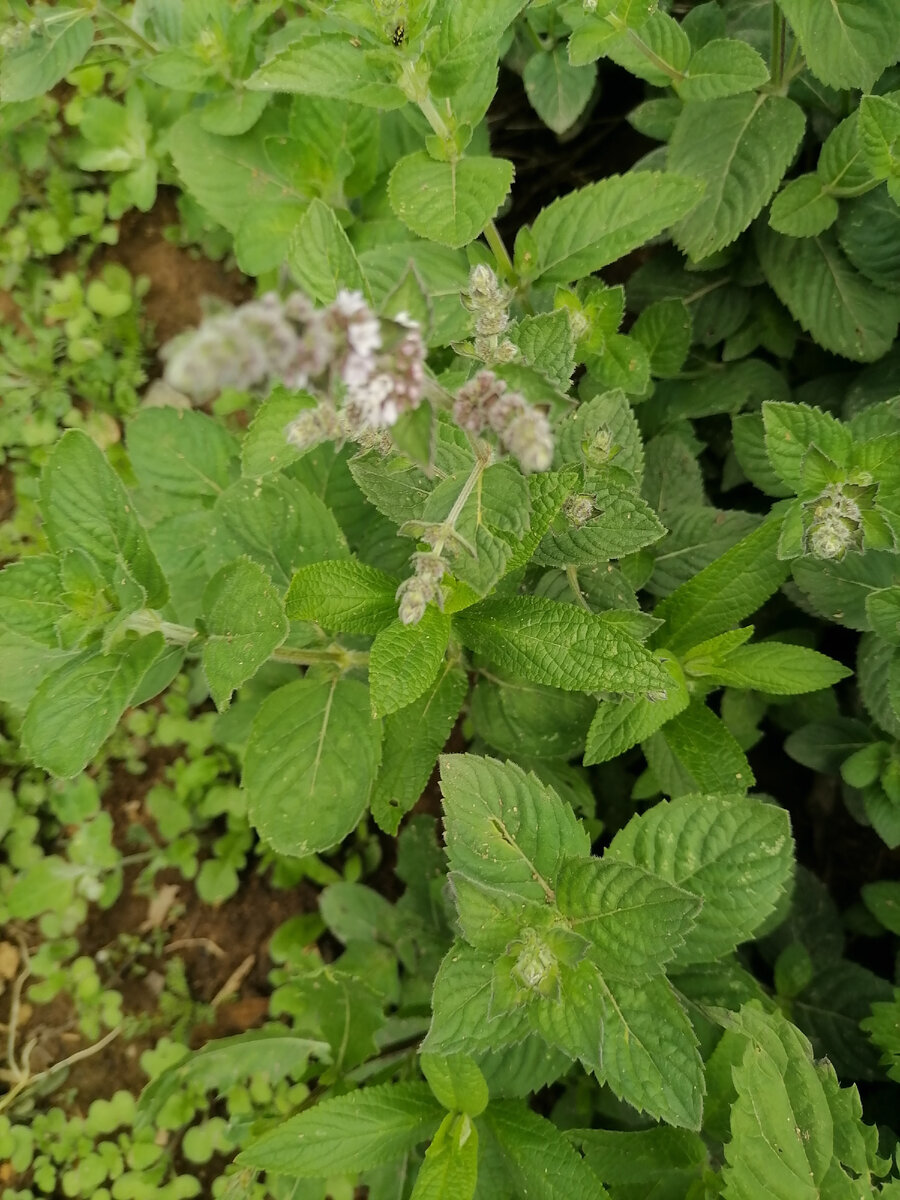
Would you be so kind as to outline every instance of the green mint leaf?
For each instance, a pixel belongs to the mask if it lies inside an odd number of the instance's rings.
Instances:
[[[682,300],[674,298],[655,302],[649,305],[640,313],[631,329],[631,336],[638,340],[648,352],[652,374],[659,378],[669,378],[678,375],[688,355],[692,338],[692,321],[690,313]]]
[[[212,698],[220,712],[228,707],[234,690],[250,679],[288,635],[289,627],[282,601],[262,567],[246,558],[241,558],[219,570],[207,583],[203,599],[203,620],[207,635],[202,648],[202,662]]]
[[[805,647],[773,642],[739,647],[724,660],[701,672],[691,668],[690,673],[713,680],[718,685],[756,690],[773,695],[791,695],[814,691],[831,686],[852,673],[848,668],[828,657]]]
[[[696,700],[643,743],[643,749],[655,777],[662,790],[673,797],[692,792],[728,793],[746,790],[754,784],[754,775],[739,744],[721,720],[700,700]]]
[[[493,672],[478,679],[470,700],[469,715],[475,734],[501,753],[512,758],[568,759],[583,750],[586,731],[594,710],[594,703],[586,696],[536,684],[520,678]]]
[[[891,587],[870,592],[866,598],[866,610],[871,629],[881,638],[893,645],[900,645],[900,584]],[[2,599],[2,576],[0,576],[0,622],[3,622],[4,614]]]
[[[900,222],[900,209],[885,187],[879,188],[861,197],[843,203],[836,231],[842,249],[854,267],[879,288],[896,293],[900,279],[900,271],[895,250]]]
[[[877,178],[888,178],[900,170],[900,160],[896,149],[897,141],[900,136],[900,105],[890,98],[881,96],[862,96],[859,109],[859,139],[870,169]]]
[[[462,1112],[473,1118],[479,1116],[485,1109],[489,1099],[487,1085],[483,1075],[475,1061],[465,1055],[439,1056],[424,1054],[420,1058],[420,1066],[435,1097],[444,1107],[452,1112]]]
[[[432,492],[432,484],[422,470],[411,461],[401,456],[391,457],[385,464],[379,455],[361,455],[352,459],[348,466],[352,477],[365,497],[380,513],[398,524],[423,514],[425,504]]]
[[[629,691],[666,688],[668,676],[661,665],[638,642],[603,617],[569,605],[533,597],[510,597],[487,600],[454,616],[454,625],[464,645],[494,661],[501,669],[542,684],[574,691]]]
[[[454,525],[461,542],[448,545],[447,551],[453,574],[483,596],[509,571],[509,564],[519,546],[519,539],[529,532],[531,515],[531,490],[523,475],[508,462],[500,462],[488,467],[464,505]],[[469,478],[467,469],[446,479],[436,487],[421,511],[425,521],[438,522],[445,520]]]
[[[330,304],[342,288],[362,292],[371,304],[371,295],[366,278],[347,235],[337,218],[333,208],[318,199],[314,199],[295,226],[291,239],[288,261],[292,273],[301,288],[320,304]]]
[[[590,957],[605,978],[616,977],[635,982],[659,975],[664,964],[674,957],[693,925],[701,906],[697,896],[647,869],[620,861],[591,859],[567,861],[558,875],[557,904],[571,928],[591,941]]]
[[[677,966],[717,960],[751,937],[773,911],[791,881],[793,869],[793,845],[788,814],[776,806],[737,796],[685,795],[669,802],[662,801],[642,815],[633,817],[615,837],[603,859],[634,864],[702,899],[702,907],[674,955]],[[741,873],[741,888],[734,888],[735,872]]]
[[[692,579],[761,524],[758,515],[732,510],[720,510],[707,505],[674,510],[665,516],[670,532],[655,548],[651,575],[646,585],[648,591],[658,596],[667,596]]]
[[[373,716],[380,717],[396,712],[416,700],[433,684],[441,669],[450,636],[450,617],[429,604],[420,622],[406,626],[396,618],[376,635],[370,652],[369,675]]]
[[[558,436],[559,452],[564,461],[581,466],[584,462],[584,447],[588,446],[588,457],[592,454],[591,447],[599,441],[601,448],[608,443],[612,463],[617,469],[628,472],[639,487],[644,473],[644,450],[639,427],[630,404],[621,390],[610,390],[580,405],[570,418],[560,425]]]
[[[314,1108],[290,1118],[255,1141],[237,1159],[241,1165],[302,1179],[361,1172],[398,1159],[435,1133],[443,1117],[443,1111],[424,1083],[400,1083],[370,1087],[319,1102]]]
[[[414,232],[424,238],[454,248],[464,246],[475,239],[496,214],[510,189],[514,173],[513,165],[508,160],[485,157],[465,157],[454,162],[438,162],[422,151],[402,157],[391,172],[388,189],[391,205],[397,216]]]
[[[629,72],[659,87],[665,87],[682,73],[691,56],[690,40],[678,21],[658,9],[649,13],[648,19],[643,22],[639,33],[629,30],[619,33],[604,48],[604,54]]]
[[[509,330],[510,339],[519,349],[523,361],[541,371],[557,387],[564,391],[568,389],[575,364],[573,335],[569,318],[565,310],[559,308],[553,312],[527,316]]]
[[[470,945],[495,957],[505,953],[509,944],[520,936],[522,929],[532,925],[541,928],[548,920],[549,910],[535,902],[524,900],[498,887],[490,886],[467,876],[458,871],[451,871],[448,877],[457,911],[459,930]]]
[[[446,660],[435,681],[418,699],[386,717],[383,723],[384,732],[381,767],[371,795],[372,815],[381,829],[395,836],[401,820],[421,796],[433,771],[438,756],[448,740],[468,691],[468,680],[464,671]]]
[[[269,138],[286,135],[283,125],[267,114],[252,131],[238,137],[220,137],[203,129],[201,112],[194,111],[181,117],[167,133],[167,145],[183,185],[211,216],[233,234],[238,233],[246,217],[264,212],[268,222],[284,208],[290,216],[290,226],[282,231],[280,242],[283,257],[287,250],[290,228],[304,210],[309,197],[305,190],[288,178],[274,165],[264,150]]]
[[[743,413],[732,417],[732,436],[734,452],[741,469],[749,480],[766,495],[777,498],[794,495],[794,488],[786,485],[773,467],[767,452],[764,424],[761,413]]]
[[[444,801],[445,833],[450,869],[528,901],[542,902],[551,896],[563,859],[583,857],[590,853],[590,839],[570,808],[553,790],[514,764],[468,755],[447,755],[441,759],[441,785]]]
[[[261,66],[244,84],[248,89],[350,100],[356,104],[387,110],[401,108],[406,102],[406,98],[395,82],[395,73],[387,68],[378,56],[353,43],[344,35],[316,34],[290,45]]]
[[[202,413],[190,410],[163,407],[143,410],[130,421],[127,428],[127,445],[129,457],[140,487],[150,490],[197,499],[216,498],[238,478],[238,445],[236,439],[218,422]]]
[[[472,1200],[477,1185],[478,1173],[478,1132],[467,1114],[448,1113],[427,1150],[417,1176],[410,1200]]]
[[[262,115],[269,102],[269,97],[259,92],[239,91],[225,94],[208,100],[201,111],[201,122],[204,129],[211,133],[226,136],[239,136],[252,128]]]
[[[864,554],[849,554],[839,561],[826,561],[809,558],[797,560],[790,565],[794,581],[817,613],[829,620],[860,631],[868,630],[872,627],[868,610],[868,598],[874,591],[891,586],[895,578],[895,555],[888,551],[869,551]]]
[[[652,700],[644,696],[605,700],[598,705],[587,735],[584,757],[585,766],[610,761],[652,735],[668,721],[686,708],[689,702],[689,696],[681,669],[674,660],[663,658],[663,664],[670,677],[665,689],[665,697],[655,696]]]
[[[53,24],[37,19],[35,30],[24,45],[5,47],[0,68],[0,100],[6,103],[33,100],[49,92],[82,61],[93,43],[93,26],[88,13],[72,9],[56,11],[57,19],[67,10],[74,19]]]
[[[649,1195],[658,1187],[665,1187],[677,1180],[677,1186],[686,1193],[691,1184],[700,1177],[707,1162],[707,1149],[702,1137],[684,1130],[659,1126],[648,1129],[635,1131],[606,1130],[580,1130],[570,1135],[580,1144],[587,1161],[602,1180],[612,1186],[636,1185]]]
[[[443,959],[435,980],[432,1001],[432,1019],[428,1034],[421,1047],[421,1053],[444,1055],[455,1053],[480,1054],[523,1041],[529,1030],[524,1008],[499,1014],[491,1010],[494,958],[457,940]]]
[[[824,189],[825,185],[817,174],[806,174],[788,182],[777,195],[772,203],[769,219],[770,226],[779,233],[793,237],[814,237],[833,225],[839,214],[838,201]]]
[[[804,459],[810,446],[814,445],[840,466],[847,465],[851,454],[852,442],[850,430],[830,414],[805,404],[766,401],[762,408],[766,451],[772,466],[782,480],[796,492],[800,490],[803,481],[802,468]]]
[[[597,1073],[616,1095],[641,1111],[675,1126],[696,1130],[700,1128],[705,1087],[703,1069],[693,1029],[670,985],[663,976],[634,985],[624,980],[603,981],[598,998],[601,1016],[601,1040]]]
[[[524,566],[530,561],[542,538],[576,483],[575,473],[568,470],[531,474],[526,481],[531,504],[530,527],[520,535],[505,566],[506,573],[510,573]]]
[[[352,559],[311,563],[295,572],[285,600],[286,613],[293,619],[313,621],[328,631],[355,634],[377,634],[396,619],[397,603],[395,596],[398,581],[384,572]]]
[[[896,47],[900,39],[900,13],[890,0],[872,0],[863,5],[850,0],[830,0],[825,6],[814,0],[779,0],[779,5],[797,37],[811,71],[824,83],[835,88],[858,88],[868,92],[882,71],[896,60]]]
[[[875,182],[865,158],[859,138],[858,123],[858,110],[839,123],[824,141],[817,165],[816,170],[824,185],[830,189],[839,190],[845,189],[852,194],[858,190],[864,190]]]
[[[525,0],[497,0],[489,6],[480,4],[477,0],[441,0],[432,14],[430,24],[437,34],[431,52],[432,72],[429,84],[435,95],[456,97],[466,84],[472,85],[472,76],[487,70],[496,60],[501,36],[525,5]]]
[[[723,1173],[728,1200],[757,1200],[761,1196],[791,1195],[799,1200],[817,1200],[819,1189],[833,1158],[833,1123],[825,1094],[815,1070],[811,1048],[805,1037],[780,1013],[766,1013],[754,1002],[727,1016],[727,1027],[748,1040],[745,1051],[732,1071],[737,1097],[731,1109],[731,1138],[725,1148],[727,1163]]]
[[[527,1195],[534,1200],[606,1200],[607,1194],[599,1179],[574,1149],[563,1133],[550,1121],[531,1110],[522,1103],[503,1101],[492,1103],[485,1117],[486,1123],[501,1149],[522,1195]]]
[[[672,171],[706,185],[701,200],[673,231],[676,244],[692,259],[702,259],[730,244],[748,227],[774,193],[793,158],[805,128],[805,114],[797,104],[783,96],[750,93],[723,99],[687,102],[678,120],[669,145],[668,164]]]
[[[7,565],[0,573],[0,627],[47,647],[56,649],[60,644],[56,622],[68,612],[67,608],[60,598],[62,588],[58,561],[50,555],[38,555]]]
[[[530,103],[543,122],[556,134],[562,134],[574,124],[587,105],[593,92],[596,79],[596,69],[593,65],[573,66],[569,61],[565,46],[558,42],[549,52],[538,51],[529,58],[523,73],[523,83]]]
[[[331,510],[302,484],[284,475],[259,481],[242,478],[220,495],[213,508],[214,523],[205,552],[206,566],[213,571],[242,555],[247,555],[264,568],[276,586],[287,589],[295,571],[302,565],[345,557],[348,553],[346,540]]]
[[[727,38],[716,38],[703,45],[691,56],[682,78],[673,85],[683,101],[706,101],[754,90],[769,81],[769,72],[763,59],[755,49],[742,40]]]
[[[137,583],[145,589],[148,606],[159,609],[166,603],[168,592],[166,582],[124,487],[96,444],[82,432],[70,429],[59,441],[49,456],[41,480],[41,507],[46,534],[52,548],[58,553],[74,548],[81,549],[94,559],[111,585],[120,560],[125,563]]]
[[[661,539],[667,532],[648,504],[628,489],[609,482],[593,492],[588,492],[597,515],[590,517],[583,525],[573,526],[563,512],[556,518],[535,553],[535,561],[548,566],[593,566],[597,563],[625,557]]]
[[[544,283],[565,283],[591,273],[622,257],[679,220],[697,203],[702,191],[701,186],[683,176],[650,172],[642,172],[621,176],[611,176],[558,199],[542,210],[534,222],[532,232],[539,251],[538,274]]]
[[[800,325],[824,348],[854,361],[871,362],[888,352],[896,333],[900,303],[894,295],[874,287],[849,264],[830,233],[814,238],[786,238],[759,226],[756,231],[756,242],[761,266],[769,284]]]
[[[288,393],[282,389],[275,389],[272,395],[260,406],[249,425],[241,446],[241,473],[246,477],[257,479],[278,473],[297,459],[297,451],[286,439],[285,432],[288,425],[304,407],[312,407],[316,400],[309,392],[301,391]]]
[[[35,763],[54,775],[70,779],[84,769],[113,731],[151,665],[164,649],[162,634],[152,635],[121,643],[107,655],[91,648],[60,666],[43,680],[29,703],[22,728],[22,740],[29,756]]]
[[[788,574],[789,566],[776,558],[781,522],[775,518],[770,518],[692,578],[680,586],[656,608],[654,615],[667,622],[654,639],[676,653],[682,653],[702,641],[728,630],[750,616],[777,590]]]
[[[262,837],[281,853],[299,857],[329,849],[341,841],[358,823],[366,807],[381,755],[381,725],[370,717],[368,689],[359,681],[304,678],[278,689],[266,698],[256,716],[246,753],[243,781],[248,797],[249,818]]]

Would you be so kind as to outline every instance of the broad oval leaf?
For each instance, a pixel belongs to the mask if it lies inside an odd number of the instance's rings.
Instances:
[[[400,159],[391,173],[388,185],[389,197],[394,212],[409,228],[422,237],[453,248],[464,246],[475,239],[496,214],[510,189],[514,172],[512,162],[486,157],[465,157],[454,162],[438,162],[424,152],[417,152]]]
[[[687,102],[677,122],[669,146],[668,165],[672,171],[705,183],[705,191],[699,203],[674,231],[675,242],[693,260],[703,259],[733,242],[749,225],[776,190],[795,153],[805,130],[805,116],[800,106],[783,96],[750,93],[723,99]]]
[[[381,755],[381,724],[370,717],[368,689],[357,680],[327,680],[304,678],[278,689],[263,702],[252,728],[244,766],[243,783],[247,792],[250,820],[264,839],[281,853],[300,857],[332,848],[353,830],[365,810]]]

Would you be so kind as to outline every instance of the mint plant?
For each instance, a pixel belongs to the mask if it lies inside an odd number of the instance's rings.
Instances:
[[[192,748],[148,793],[144,886],[167,865],[217,904],[239,891],[255,851],[278,884],[316,883],[320,914],[300,914],[273,937],[270,1014],[263,1029],[171,1057],[140,1100],[139,1120],[175,1128],[191,1120],[191,1086],[235,1098],[227,1123],[184,1139],[193,1153],[238,1156],[219,1181],[221,1195],[375,1198],[897,1196],[896,888],[885,865],[900,840],[900,415],[897,349],[900,225],[900,10],[886,0],[717,0],[696,4],[610,0],[445,0],[29,6],[10,0],[0,86],[18,172],[36,171],[59,198],[49,147],[63,136],[51,89],[67,87],[63,163],[100,226],[36,222],[15,187],[6,195],[7,243],[20,279],[24,246],[52,256],[74,235],[100,241],[128,209],[150,210],[160,181],[179,190],[180,242],[212,247],[257,283],[244,304],[209,304],[201,322],[159,349],[165,402],[112,404],[122,436],[101,437],[89,417],[57,438],[53,421],[36,497],[40,544],[0,572],[0,699],[14,716],[28,763],[76,782],[143,705],[169,706],[158,724]],[[490,106],[514,85],[556,167],[589,131],[628,74],[628,170],[538,185],[536,204],[522,197],[531,164],[491,151],[503,138]],[[43,875],[85,902],[114,902],[117,862],[94,798],[78,816],[77,854],[32,854],[18,804],[3,895],[14,917],[48,920],[33,883]],[[130,312],[130,284],[110,264],[88,281],[70,273],[47,284],[48,318],[64,322],[68,360],[94,363],[99,327]],[[808,867],[820,846],[845,837],[857,874],[832,858],[827,887]],[[252,1068],[267,1073],[252,1105],[239,1090]]]

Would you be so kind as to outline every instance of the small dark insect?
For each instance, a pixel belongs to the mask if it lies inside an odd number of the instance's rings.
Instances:
[[[405,42],[406,32],[405,25],[402,21],[395,28],[392,35],[392,44],[396,47],[400,46]]]

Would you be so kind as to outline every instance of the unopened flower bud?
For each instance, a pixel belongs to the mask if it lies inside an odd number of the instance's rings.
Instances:
[[[578,494],[568,497],[563,506],[564,515],[571,524],[577,527],[583,526],[593,517],[595,510],[593,498],[586,494]]]
[[[414,575],[402,582],[397,590],[396,597],[399,601],[398,617],[402,624],[407,625],[417,624],[423,617],[428,604],[434,597],[434,587],[421,579]]]
[[[435,585],[439,583],[446,570],[446,565],[441,556],[435,553],[417,552],[413,557],[414,568],[417,578],[427,585]]]
[[[521,940],[518,944],[518,954],[512,968],[512,974],[516,981],[527,989],[545,996],[550,994],[558,985],[558,960],[551,949],[533,929],[525,929]]]
[[[591,465],[600,466],[609,461],[613,455],[614,445],[612,432],[607,428],[603,425],[594,433],[593,437],[583,443],[582,448],[585,461]]]
[[[530,408],[514,418],[501,437],[508,452],[517,458],[522,469],[525,473],[547,471],[552,464],[554,446],[552,432],[546,416],[537,409]]]
[[[806,550],[815,557],[823,559],[840,559],[849,551],[862,551],[864,534],[861,507],[855,496],[848,495],[841,484],[828,485],[814,501],[804,506],[811,519],[806,532]]]

